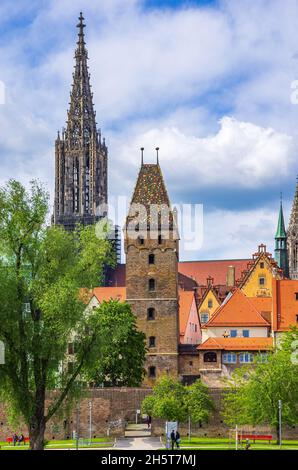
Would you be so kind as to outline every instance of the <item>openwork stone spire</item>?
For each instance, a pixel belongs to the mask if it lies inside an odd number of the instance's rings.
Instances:
[[[290,222],[288,227],[287,236],[288,255],[289,265],[289,275],[291,279],[298,279],[298,179],[297,177],[296,189],[290,218]]]
[[[90,83],[90,76],[88,70],[88,54],[86,48],[84,30],[85,26],[83,14],[80,13],[78,25],[78,39],[75,54],[75,63],[69,109],[67,115],[67,122],[66,129],[62,131],[62,136],[58,135],[56,142],[56,169],[54,223],[63,225],[68,230],[73,230],[78,223],[85,225],[94,223],[106,214],[103,205],[107,203],[107,149],[105,141],[101,139],[101,134],[97,127]]]

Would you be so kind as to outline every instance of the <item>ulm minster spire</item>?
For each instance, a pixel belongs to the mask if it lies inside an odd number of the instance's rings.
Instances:
[[[75,62],[70,100],[66,126],[61,135],[58,133],[55,145],[55,187],[54,224],[62,225],[68,230],[73,230],[78,223],[85,225],[93,224],[105,214],[103,206],[107,204],[107,148],[100,132],[97,128],[96,115],[94,108],[88,68],[88,53],[86,48],[84,31],[85,27],[83,14],[80,13],[78,25],[78,38],[75,53]]]

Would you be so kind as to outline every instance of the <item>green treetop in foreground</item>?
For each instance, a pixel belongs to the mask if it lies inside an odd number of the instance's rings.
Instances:
[[[291,332],[285,333],[280,345],[273,352],[268,354],[267,361],[261,356],[256,360],[256,364],[252,367],[243,367],[236,370],[227,384],[226,392],[224,400],[223,416],[227,425],[233,427],[237,424],[243,427],[248,424],[253,425],[270,425],[275,427],[278,435],[279,415],[279,399],[282,403],[282,423],[290,425],[296,425],[298,421],[298,330],[294,327]]]
[[[207,387],[199,380],[190,386],[185,386],[177,379],[167,376],[162,376],[157,382],[153,389],[152,395],[148,395],[143,401],[142,406],[142,411],[150,416],[163,419],[167,421],[171,421],[186,422],[189,417],[193,423],[203,422],[207,422],[213,408],[213,403],[209,394]]]
[[[106,320],[102,330],[103,322],[100,318],[100,308],[83,315],[88,300],[79,288],[83,286],[89,289],[99,285],[103,277],[104,266],[114,264],[114,253],[108,240],[99,240],[95,235],[94,227],[79,228],[73,233],[68,233],[61,227],[46,227],[45,223],[48,210],[48,196],[39,184],[32,183],[29,192],[17,181],[10,181],[8,185],[0,191],[0,339],[5,345],[5,364],[0,366],[0,390],[1,398],[7,405],[8,412],[17,419],[21,417],[28,426],[31,449],[42,449],[46,423],[61,407],[64,402],[74,396],[78,387],[78,378],[90,373],[98,363],[102,351],[106,351],[107,345],[116,341],[119,336],[108,322],[106,311],[108,307],[106,303],[102,308]],[[62,367],[66,358],[67,344],[75,331],[76,354],[72,359],[73,367]],[[45,410],[46,391],[55,389],[54,399]],[[120,309],[113,304],[112,310]],[[126,316],[130,315],[125,307]],[[129,325],[133,327],[133,319]],[[105,370],[109,370],[106,363]]]

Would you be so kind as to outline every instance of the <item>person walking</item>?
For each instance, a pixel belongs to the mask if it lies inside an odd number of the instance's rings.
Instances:
[[[23,441],[25,446],[25,439],[23,434],[21,434],[18,440],[18,445],[20,445]]]
[[[150,415],[147,416],[147,421],[148,429],[150,429],[151,425],[151,420],[152,420]]]
[[[175,432],[173,429],[170,436],[171,438],[171,442],[172,450],[174,450],[174,448],[176,440]]]
[[[16,433],[13,434],[12,442],[13,440],[13,445],[15,446],[18,440],[18,437]]]
[[[178,430],[176,431],[175,440],[177,449],[181,448],[180,447],[181,438],[180,437],[180,432],[179,434]]]

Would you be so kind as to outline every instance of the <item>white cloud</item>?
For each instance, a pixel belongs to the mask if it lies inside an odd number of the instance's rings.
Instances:
[[[237,211],[225,210],[217,210],[208,212],[204,211],[204,232],[203,245],[196,250],[190,251],[185,250],[183,241],[181,241],[181,249],[180,260],[195,259],[210,259],[214,258],[214,253],[218,253],[217,257],[223,259],[250,258],[252,254],[256,252],[259,244],[263,243],[267,246],[267,250],[274,255],[274,236],[277,224],[278,208],[274,211],[265,207],[254,210]],[[218,251],[214,248],[217,246],[221,247]]]
[[[162,166],[173,201],[182,188],[192,189],[225,187],[258,189],[270,185],[289,182],[294,171],[297,148],[295,135],[298,121],[298,107],[290,103],[290,83],[298,76],[297,45],[298,18],[295,0],[277,0],[252,2],[248,0],[223,0],[218,8],[189,7],[178,10],[144,10],[142,0],[91,0],[83,4],[87,25],[87,43],[90,59],[90,70],[98,119],[108,142],[110,154],[109,173],[110,192],[131,194],[140,160],[139,147],[144,145],[146,160],[154,160],[154,147],[159,146]],[[64,125],[71,81],[76,18],[82,6],[82,0],[17,0],[13,2],[2,0],[0,7],[0,21],[4,32],[0,42],[0,78],[6,85],[6,105],[0,105],[0,184],[12,176],[26,182],[34,176],[44,180],[52,191],[54,180],[54,141],[57,129]],[[217,253],[220,257],[228,255],[228,250],[246,251],[245,231],[254,230],[253,213],[248,223],[247,212],[235,212],[235,219],[229,211],[229,219],[235,235],[233,246],[225,243],[231,239],[227,230],[219,242],[210,225],[209,244],[206,253]],[[222,223],[220,212],[214,212],[214,226]],[[7,30],[9,21],[19,25],[14,32]],[[30,21],[23,28],[21,24],[25,12]]]
[[[277,132],[270,128],[263,128],[248,122],[240,122],[235,119],[225,116],[220,122],[220,127],[217,133],[201,138],[192,135],[188,135],[175,127],[154,128],[139,134],[127,144],[122,141],[118,149],[120,153],[117,157],[123,166],[126,161],[139,163],[139,147],[143,145],[146,151],[145,156],[149,162],[155,159],[154,148],[160,146],[160,158],[170,180],[178,185],[184,185],[186,181],[189,190],[201,187],[211,187],[256,188],[275,181],[277,176],[282,177],[288,176],[293,165],[293,146],[291,137]]]

